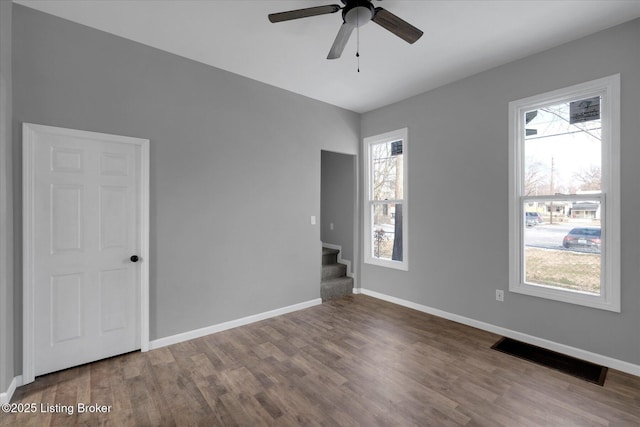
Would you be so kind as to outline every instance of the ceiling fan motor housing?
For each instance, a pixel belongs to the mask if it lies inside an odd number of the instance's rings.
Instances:
[[[370,1],[364,0],[342,0],[345,5],[342,11],[343,21],[348,24],[359,27],[371,21],[376,11]]]

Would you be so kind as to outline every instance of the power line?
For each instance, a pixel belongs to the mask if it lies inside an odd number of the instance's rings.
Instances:
[[[585,133],[591,136],[600,141],[601,141],[601,139],[593,135],[586,130],[575,130],[577,131],[573,131],[541,136],[530,137],[526,137],[525,140],[541,139],[558,136],[573,134],[578,133]],[[602,128],[601,127],[597,128],[588,129],[589,131],[596,130],[601,130]]]

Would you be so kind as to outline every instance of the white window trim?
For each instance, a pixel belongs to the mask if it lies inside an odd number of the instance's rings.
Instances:
[[[509,291],[529,295],[616,312],[620,312],[620,236],[620,74],[603,78],[515,101],[509,102],[509,266],[510,270]],[[605,204],[603,229],[604,247],[602,264],[601,291],[600,295],[524,283],[523,276],[523,227],[522,197],[524,160],[523,146],[524,124],[519,118],[527,111],[555,104],[571,98],[587,97],[601,95],[602,139],[603,143],[602,156],[602,189],[601,202]],[[571,199],[571,196],[547,196],[543,199]]]
[[[363,142],[365,189],[363,193],[364,199],[363,219],[364,229],[364,263],[369,264],[406,271],[409,269],[408,236],[409,221],[408,208],[409,191],[408,178],[408,128],[403,128],[397,130],[374,136],[364,138]],[[370,232],[372,223],[372,186],[371,153],[370,146],[376,144],[394,142],[402,139],[403,161],[403,186],[402,215],[403,261],[381,259],[377,258],[372,255],[372,241]]]

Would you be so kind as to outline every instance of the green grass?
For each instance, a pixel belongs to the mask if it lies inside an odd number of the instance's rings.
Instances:
[[[598,294],[600,290],[600,254],[582,253],[567,251],[553,250],[534,248],[525,248],[525,260],[526,282]]]

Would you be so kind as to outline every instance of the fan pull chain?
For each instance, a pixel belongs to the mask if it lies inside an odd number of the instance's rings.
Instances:
[[[360,63],[359,44],[359,26],[360,28],[359,21],[359,16],[357,18],[357,26],[356,30],[357,34],[357,49],[356,53],[357,63],[357,72],[360,73]],[[359,15],[359,9],[357,12],[358,14]]]

